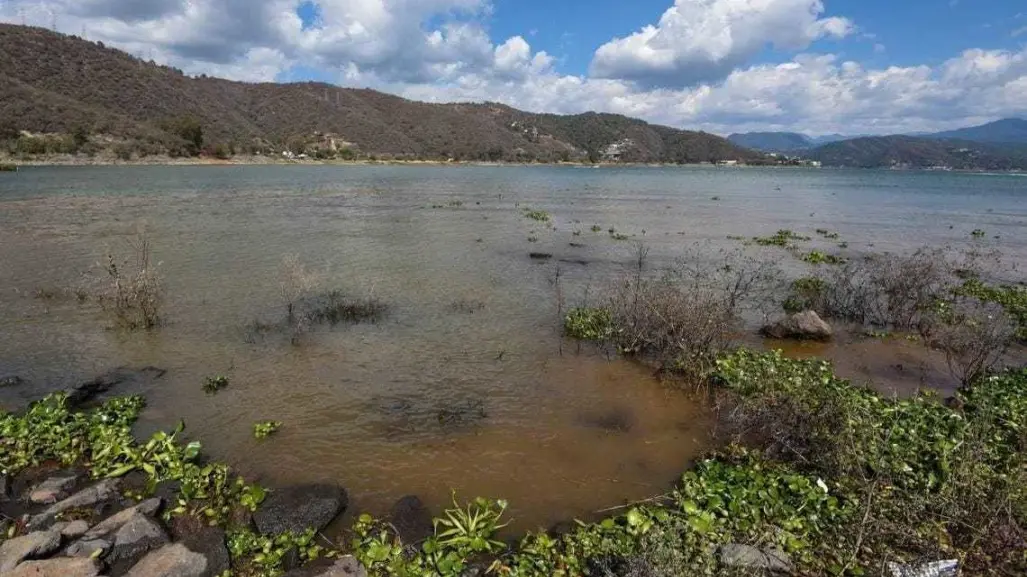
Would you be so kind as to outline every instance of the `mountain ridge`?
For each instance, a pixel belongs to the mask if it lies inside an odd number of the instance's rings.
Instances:
[[[0,142],[6,134],[11,154],[75,150],[93,152],[104,143],[130,156],[249,153],[289,153],[374,158],[513,161],[585,161],[690,163],[732,161],[754,163],[769,162],[765,155],[733,144],[716,135],[661,126],[618,115],[593,113],[565,116],[525,112],[497,103],[425,103],[364,88],[345,88],[323,83],[247,83],[208,77],[191,77],[174,68],[136,59],[127,53],[93,42],[39,28],[0,24],[0,76],[8,80],[0,85]],[[75,135],[76,149],[69,137],[31,142],[21,133]]]

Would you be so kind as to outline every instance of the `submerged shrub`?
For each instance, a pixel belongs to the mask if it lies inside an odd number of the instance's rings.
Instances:
[[[923,331],[929,345],[943,351],[951,374],[965,385],[969,385],[997,367],[1011,345],[1016,328],[1006,311],[999,304],[967,299],[959,299],[953,302],[940,302],[936,304],[934,320]]]
[[[333,290],[313,298],[300,305],[305,309],[302,314],[310,323],[326,323],[334,326],[344,322],[354,323],[369,322],[376,322],[384,316],[388,309],[387,305],[372,294],[362,298],[347,298],[342,291]]]
[[[988,285],[977,278],[973,277],[964,281],[964,283],[953,291],[955,295],[975,298],[981,301],[1001,305],[1017,324],[1017,338],[1022,341],[1027,342],[1027,287],[1006,285],[998,286]]]
[[[540,222],[548,222],[551,220],[551,216],[548,212],[541,210],[533,210],[529,208],[525,208],[525,217]]]
[[[131,245],[136,255],[134,259],[118,260],[112,252],[107,254],[102,274],[91,279],[92,291],[99,305],[114,318],[116,326],[130,330],[155,328],[161,325],[164,294],[162,277],[159,271],[160,264],[152,261],[152,247],[145,233],[138,233],[136,241]]]

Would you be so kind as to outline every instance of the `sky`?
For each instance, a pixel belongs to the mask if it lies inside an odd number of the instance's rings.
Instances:
[[[369,87],[424,101],[496,101],[533,112],[578,113],[591,110],[623,114],[670,126],[718,133],[789,130],[811,134],[881,134],[943,130],[1014,116],[1027,117],[1027,0],[0,0],[0,21],[42,26],[104,43],[185,71],[247,81],[322,81],[349,87]]]

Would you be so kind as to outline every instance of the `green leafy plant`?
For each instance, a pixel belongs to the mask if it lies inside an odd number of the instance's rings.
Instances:
[[[986,232],[980,229],[976,229],[971,232],[971,236],[974,238],[983,238],[986,236]]]
[[[814,250],[802,256],[801,259],[805,262],[815,265],[825,264],[836,265],[843,264],[847,261],[844,258]]]
[[[293,550],[297,552],[301,563],[305,563],[335,554],[316,542],[316,533],[312,528],[300,533],[288,531],[277,536],[267,536],[258,534],[248,529],[229,531],[227,541],[228,549],[238,574],[250,577],[278,577],[284,573],[283,567],[286,556]]]
[[[774,235],[767,237],[753,237],[752,241],[761,246],[767,246],[788,247],[793,245],[794,241],[810,241],[811,237],[799,235],[789,229],[784,229],[777,231]]]
[[[575,339],[599,342],[609,339],[614,333],[613,317],[610,309],[600,308],[574,308],[569,311],[564,320],[564,329],[567,336]]]
[[[598,233],[602,231],[602,227],[598,224],[594,224],[590,229],[593,233]]]
[[[209,395],[214,395],[229,385],[229,381],[228,376],[220,375],[206,377],[203,384],[203,391]]]
[[[254,437],[257,439],[263,439],[275,433],[281,427],[282,423],[275,421],[260,421],[262,422],[255,423],[253,427],[254,433]]]

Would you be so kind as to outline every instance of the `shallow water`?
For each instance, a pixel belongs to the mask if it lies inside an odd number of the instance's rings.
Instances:
[[[559,307],[574,306],[631,265],[636,243],[610,239],[610,226],[648,244],[653,267],[669,263],[694,241],[733,249],[727,235],[766,235],[784,227],[812,235],[816,227],[838,231],[850,250],[909,250],[925,244],[966,244],[973,229],[988,231],[982,245],[1001,249],[1012,263],[1027,263],[1027,178],[954,174],[846,171],[520,167],[277,167],[120,167],[30,168],[0,178],[0,374],[19,374],[32,385],[0,392],[0,400],[10,406],[122,365],[163,367],[169,373],[143,390],[150,402],[141,428],[171,427],[180,418],[213,455],[270,484],[331,479],[349,488],[357,509],[381,513],[399,496],[416,493],[437,509],[449,501],[451,488],[461,497],[480,495],[508,498],[517,528],[529,529],[665,491],[690,460],[708,446],[715,422],[700,400],[666,389],[641,366],[600,357],[559,340]],[[153,334],[110,332],[100,312],[71,298],[35,299],[35,291],[76,287],[108,250],[127,256],[139,223],[145,223],[167,286],[167,326]],[[382,323],[315,329],[294,346],[278,336],[254,337],[245,328],[255,320],[276,321],[284,312],[279,282],[281,260],[294,253],[322,276],[320,287],[361,295],[371,292],[391,305]],[[856,374],[887,378],[888,371],[852,355],[837,355]],[[279,434],[261,443],[252,438],[252,423],[266,418],[284,422]],[[230,376],[231,386],[213,398],[202,394],[202,379],[217,372]],[[555,231],[522,216],[526,206],[552,212]],[[771,249],[763,251],[794,270],[794,256]],[[548,262],[529,260],[529,250],[555,254]],[[944,378],[930,371],[919,380],[936,385]],[[865,359],[879,359],[882,350],[866,349]],[[808,246],[835,248],[821,238]]]

